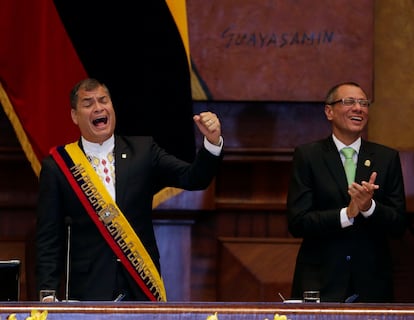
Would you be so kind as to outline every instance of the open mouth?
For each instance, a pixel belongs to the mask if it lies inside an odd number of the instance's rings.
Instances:
[[[106,117],[100,117],[102,118],[98,118],[92,121],[93,125],[96,126],[100,125],[101,123],[103,124],[107,124],[108,118]]]

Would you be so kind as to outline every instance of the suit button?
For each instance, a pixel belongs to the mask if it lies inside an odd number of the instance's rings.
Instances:
[[[346,261],[351,261],[351,256],[347,255],[349,256],[346,256]]]

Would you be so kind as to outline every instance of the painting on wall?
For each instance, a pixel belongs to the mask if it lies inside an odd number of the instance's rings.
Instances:
[[[345,81],[354,81],[360,83],[367,91],[370,98],[373,94],[374,0],[242,0],[187,0],[187,11],[192,67],[192,88],[194,100],[236,101],[324,101],[324,95],[332,85]]]

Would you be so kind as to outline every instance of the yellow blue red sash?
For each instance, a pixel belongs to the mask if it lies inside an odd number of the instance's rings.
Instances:
[[[80,201],[99,230],[116,255],[143,291],[151,301],[166,301],[166,294],[163,281],[149,254],[123,214],[104,186],[101,180],[76,142],[63,146],[56,147],[51,149],[50,153],[64,174]]]

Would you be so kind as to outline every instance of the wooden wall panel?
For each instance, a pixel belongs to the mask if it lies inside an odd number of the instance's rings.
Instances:
[[[296,257],[301,241],[300,239],[271,238],[239,237],[234,238],[220,237],[219,241],[217,295],[217,301],[237,301],[258,302],[263,301],[268,302],[275,301],[282,301],[278,293],[287,299],[291,296],[291,286]]]
[[[161,258],[160,262],[161,266],[162,275],[167,295],[168,301],[189,301],[191,297],[190,272],[191,272],[191,227],[193,222],[189,220],[154,220],[154,227]]]
[[[154,218],[175,221],[193,220],[191,231],[191,247],[186,249],[174,235],[175,243],[169,243],[170,253],[177,248],[177,255],[184,250],[191,250],[190,285],[177,276],[174,286],[181,292],[190,292],[190,301],[216,301],[218,278],[221,274],[219,263],[219,239],[224,237],[239,238],[277,238],[292,239],[287,229],[285,200],[291,167],[292,152],[294,145],[328,135],[329,128],[319,105],[309,105],[227,103],[222,102],[214,105],[206,103],[197,104],[195,108],[196,112],[206,108],[216,111],[222,120],[225,149],[224,161],[214,182],[206,191],[182,193],[155,210]],[[13,238],[26,243],[26,267],[27,299],[36,300],[37,296],[34,285],[34,242],[35,212],[37,192],[37,179],[33,173],[6,118],[0,114],[0,176],[0,239]],[[414,240],[411,232],[406,237],[392,244],[395,264],[396,295],[400,301],[414,302],[414,296],[411,289],[414,284],[413,261]],[[414,169],[413,152],[407,151],[402,157],[410,213],[414,213],[414,207],[411,200],[414,189],[410,182]],[[201,137],[197,136],[197,141],[201,144]]]

